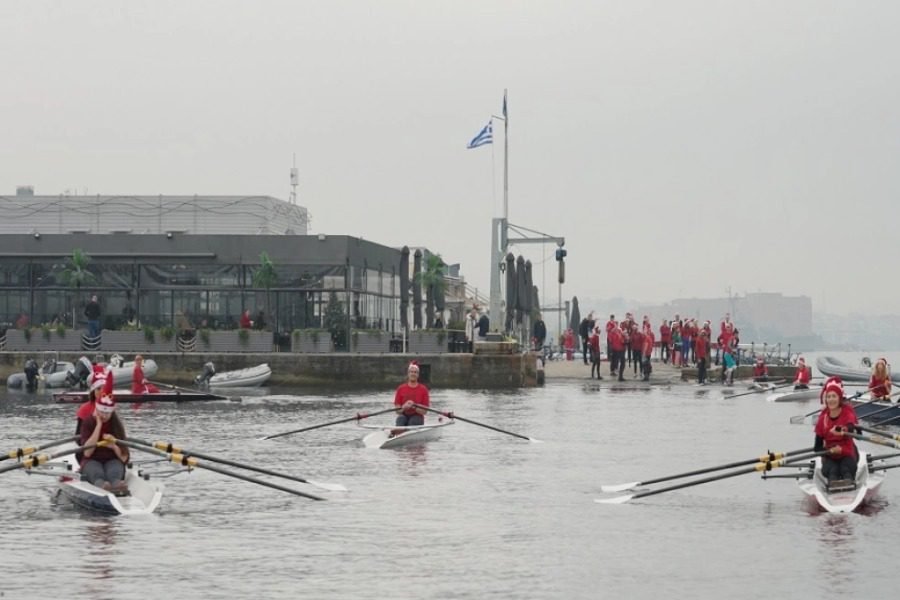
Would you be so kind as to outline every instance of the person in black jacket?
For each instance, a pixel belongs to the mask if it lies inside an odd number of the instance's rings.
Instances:
[[[543,347],[547,333],[546,326],[540,314],[538,314],[533,326],[532,334],[535,341],[535,349],[540,351]]]
[[[478,333],[478,339],[484,341],[489,331],[489,318],[486,313],[482,313],[477,323]]]
[[[99,304],[97,296],[93,295],[85,307],[84,314],[87,319],[88,327],[88,337],[95,338],[100,335],[100,324],[101,308]]]

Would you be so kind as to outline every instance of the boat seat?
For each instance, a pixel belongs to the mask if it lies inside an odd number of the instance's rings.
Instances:
[[[827,487],[827,491],[830,493],[846,492],[855,490],[857,486],[854,480],[846,479],[841,479],[839,480],[833,480],[828,482]]]

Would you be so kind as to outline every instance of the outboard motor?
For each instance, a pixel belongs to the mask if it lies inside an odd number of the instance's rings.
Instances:
[[[208,385],[209,381],[216,373],[214,365],[212,362],[208,362],[203,365],[203,369],[202,373],[195,378],[195,384],[202,387]]]
[[[862,358],[861,363],[864,367],[869,368],[873,367],[870,358],[866,356]]]
[[[25,386],[26,390],[31,391],[35,390],[38,384],[39,370],[37,362],[33,359],[28,359],[24,366],[24,372],[26,381]]]
[[[114,368],[119,368],[124,364],[124,360],[122,356],[118,354],[113,354],[110,358],[109,365]]]
[[[75,364],[73,370],[68,372],[65,381],[65,385],[70,388],[76,386],[76,385],[82,389],[87,388],[87,379],[93,370],[92,364],[88,358],[82,355]]]

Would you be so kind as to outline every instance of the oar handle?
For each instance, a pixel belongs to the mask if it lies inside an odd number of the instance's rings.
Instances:
[[[0,461],[12,459],[22,460],[25,456],[47,448],[73,442],[79,439],[79,436],[71,436],[62,439],[31,447],[21,447],[11,451],[0,457]]]
[[[489,425],[461,417],[450,411],[445,412],[430,408],[430,407],[418,404],[414,404],[415,407],[439,414],[443,416],[472,424],[512,436],[529,441],[531,441],[531,438],[520,434],[508,431]]]

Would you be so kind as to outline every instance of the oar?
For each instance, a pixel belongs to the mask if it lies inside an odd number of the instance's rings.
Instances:
[[[868,436],[851,432],[845,432],[844,435],[851,437],[855,439],[889,447],[900,448],[900,443],[889,438],[876,436]]]
[[[210,464],[202,463],[195,458],[178,453],[170,453],[127,440],[116,440],[116,444],[123,445],[141,451],[163,457],[171,462],[194,468],[200,468],[245,481],[315,500],[325,500],[324,498],[238,473]]]
[[[0,461],[11,459],[16,459],[21,460],[26,455],[34,453],[44,449],[72,442],[79,439],[79,436],[73,436],[43,444],[38,446],[30,447],[25,447],[10,451],[4,455],[0,457]]]
[[[792,386],[793,384],[792,382],[786,384],[773,386],[762,389],[754,389],[750,391],[735,394],[724,396],[724,399],[729,399],[737,397],[771,391],[785,387]]]
[[[595,499],[595,502],[605,504],[622,504],[631,500],[650,496],[666,492],[685,488],[746,474],[757,472],[762,472],[804,460],[827,453],[826,451],[804,454],[788,459],[783,459],[772,461],[760,462],[751,467],[723,474],[652,490],[616,497]]]
[[[100,442],[88,444],[74,448],[61,450],[51,454],[32,454],[23,460],[7,465],[0,467],[0,474],[21,468],[28,469],[39,466],[55,458],[77,453],[82,452],[87,449],[105,445],[107,444],[101,440]]]
[[[859,430],[892,440],[900,441],[900,435],[895,435],[876,429],[857,424],[853,426]]]
[[[900,415],[898,415],[893,417],[886,419],[881,420],[874,423],[877,426],[883,426],[898,420],[900,420]],[[874,412],[869,415],[865,416],[866,419],[873,414],[875,414],[878,412],[884,412],[889,409],[882,409],[882,410]]]
[[[396,406],[388,409],[367,414],[358,412],[356,416],[335,421],[306,427],[300,429],[274,434],[259,438],[261,440],[267,440],[325,427],[354,421],[359,421],[366,418],[383,414],[396,410]]]
[[[193,390],[165,383],[146,380],[150,383],[154,385],[169,388],[178,392],[184,392],[193,394],[197,393],[197,390]]]
[[[676,475],[668,476],[642,481],[637,481],[628,483],[609,485],[601,485],[601,491],[608,493],[624,491],[635,488],[640,486],[653,484],[696,475],[763,462],[770,462],[791,456],[801,453],[812,451],[812,447],[785,452],[775,453],[770,452],[766,455],[744,460],[682,473]]]
[[[346,487],[340,484],[316,482],[287,474],[277,472],[245,463],[240,463],[219,457],[215,457],[191,450],[186,450],[172,445],[172,443],[160,441],[154,442],[150,442],[134,438],[129,438],[129,441],[146,446],[161,450],[167,453],[177,453],[202,459],[271,476],[278,477],[315,486],[330,491],[347,491]]]
[[[417,404],[414,404],[415,407],[439,414],[448,418],[465,422],[492,430],[532,442],[537,443],[541,443],[543,441],[520,434],[508,431],[489,425],[461,417],[451,412],[444,412],[425,406]]]
[[[818,414],[822,411],[821,405],[819,408],[804,415],[795,415],[790,418],[790,424],[800,424],[804,422],[806,418]],[[860,397],[865,391],[857,391],[854,395],[847,398],[848,402]],[[873,399],[860,404],[856,408],[877,402],[882,399]],[[877,414],[882,411],[876,411],[865,417],[867,418],[873,414]]]

